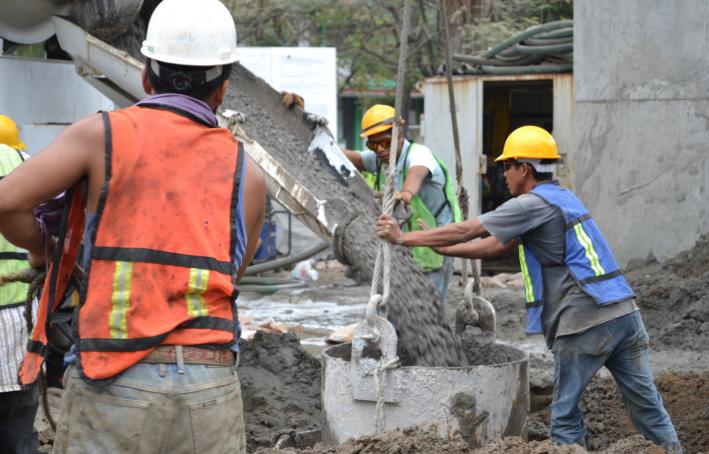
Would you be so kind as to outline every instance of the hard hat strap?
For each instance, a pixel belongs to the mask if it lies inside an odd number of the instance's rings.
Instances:
[[[160,64],[155,60],[150,60],[150,69],[161,80],[167,83],[169,87],[179,92],[186,92],[212,81],[220,77],[223,71],[223,66],[217,66],[204,70],[196,70],[174,69]]]
[[[524,163],[528,163],[532,165],[537,172],[542,173],[553,173],[556,166],[556,162],[546,163],[542,163],[543,159],[520,158],[516,158],[517,162]]]
[[[395,117],[391,117],[384,120],[371,125],[361,131],[363,133],[364,133],[382,125],[389,125],[393,126],[395,119]]]

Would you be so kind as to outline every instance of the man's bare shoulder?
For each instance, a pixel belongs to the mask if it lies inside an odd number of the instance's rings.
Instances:
[[[245,182],[244,182],[247,187],[253,190],[261,190],[266,191],[266,186],[265,177],[262,171],[258,165],[247,155],[245,158],[244,162],[246,166],[244,176]]]

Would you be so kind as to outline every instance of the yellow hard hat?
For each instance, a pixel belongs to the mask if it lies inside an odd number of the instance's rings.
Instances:
[[[0,144],[5,144],[17,150],[22,150],[26,149],[26,145],[19,139],[19,131],[14,121],[8,116],[0,114]]]
[[[367,137],[387,130],[392,128],[396,114],[395,109],[389,105],[376,104],[366,111],[362,118],[361,125],[361,137]]]
[[[495,161],[503,161],[522,158],[533,159],[549,159],[558,160],[560,157],[557,150],[557,146],[556,142],[551,134],[543,128],[536,126],[523,126],[514,130],[507,138],[504,145],[503,152]]]

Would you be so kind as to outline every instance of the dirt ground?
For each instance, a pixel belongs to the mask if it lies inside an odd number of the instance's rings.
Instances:
[[[633,265],[627,275],[635,291],[651,341],[651,358],[659,391],[672,418],[686,453],[709,453],[709,360],[704,353],[709,343],[709,238],[703,236],[692,249],[662,263],[651,259]],[[412,452],[451,453],[560,453],[585,452],[581,448],[554,446],[549,439],[550,410],[547,405],[553,385],[551,371],[553,361],[540,336],[525,337],[522,331],[524,314],[520,304],[522,293],[519,287],[486,289],[486,294],[497,310],[498,340],[523,347],[530,355],[530,379],[533,396],[541,397],[541,408],[530,415],[530,441],[525,442],[517,438],[499,440],[482,449],[472,450],[461,440],[441,440],[432,430],[424,428],[410,429],[352,440],[336,448],[319,448],[307,451],[286,450],[290,452],[334,453],[407,453]],[[589,434],[587,447],[590,452],[613,453],[645,453],[664,452],[638,434],[627,416],[617,386],[604,368],[587,389],[581,401]],[[453,285],[449,302],[459,301],[463,291]],[[262,454],[278,450],[261,449]]]
[[[243,390],[248,452],[267,453],[285,452],[334,453],[468,453],[550,454],[587,452],[578,447],[554,446],[549,439],[550,395],[553,386],[552,359],[541,336],[525,337],[522,331],[524,314],[521,306],[522,288],[513,286],[504,288],[485,288],[486,295],[497,309],[497,340],[523,348],[530,355],[530,383],[533,410],[529,422],[529,442],[511,436],[474,451],[459,438],[440,439],[431,428],[410,428],[349,441],[338,447],[321,447],[305,450],[271,448],[280,435],[320,428],[320,361],[304,350],[297,336],[291,333],[281,335],[260,333],[250,342],[243,342],[239,373]],[[709,453],[709,357],[705,354],[709,340],[709,238],[703,236],[694,248],[662,263],[650,259],[631,268],[627,275],[635,291],[651,341],[651,362],[655,371],[656,383],[679,434],[685,453]],[[602,369],[581,398],[588,430],[588,451],[602,453],[664,453],[638,434],[626,414],[617,387],[606,370]],[[323,283],[330,295],[339,284],[352,289],[353,282],[334,274],[324,277]],[[38,427],[46,450],[51,446],[51,431],[39,421]],[[449,304],[461,300],[462,289],[453,284],[450,290]],[[308,292],[318,293],[318,286],[313,286],[298,296],[303,299]]]

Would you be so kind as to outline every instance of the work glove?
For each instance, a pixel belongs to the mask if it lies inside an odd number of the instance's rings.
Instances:
[[[288,108],[292,108],[295,104],[302,109],[304,109],[304,99],[299,95],[295,93],[284,91],[282,91],[281,94],[283,104]]]

